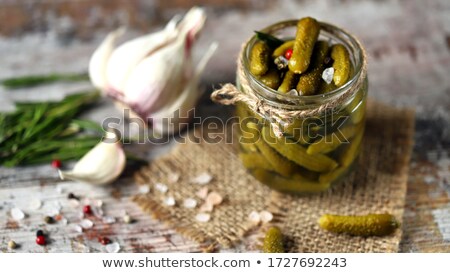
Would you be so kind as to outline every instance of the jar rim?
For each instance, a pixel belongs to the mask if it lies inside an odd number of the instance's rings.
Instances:
[[[251,79],[254,85],[258,86],[257,94],[262,97],[269,100],[268,103],[277,107],[284,107],[290,105],[285,102],[294,102],[297,108],[300,105],[307,105],[309,106],[322,104],[335,98],[346,91],[358,80],[361,75],[364,59],[363,49],[361,47],[354,36],[345,30],[329,23],[318,21],[321,28],[320,34],[327,36],[342,43],[350,52],[350,56],[353,62],[354,72],[350,79],[343,85],[329,92],[322,94],[303,96],[284,94],[263,84],[260,80],[250,73],[249,66],[249,59],[251,46],[257,41],[256,34],[252,36],[245,46],[241,57],[243,61],[244,72],[247,78]],[[273,32],[297,25],[298,19],[294,19],[292,20],[286,20],[267,26],[259,31],[272,34]],[[284,102],[284,103],[272,100],[276,98]],[[263,93],[259,91],[264,90]]]

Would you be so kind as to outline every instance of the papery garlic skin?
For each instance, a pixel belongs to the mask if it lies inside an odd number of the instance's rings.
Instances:
[[[147,122],[153,118],[154,130],[163,135],[169,132],[162,126],[157,126],[158,120],[167,117],[172,117],[175,111],[186,112],[194,107],[200,94],[198,87],[198,70],[202,71],[206,63],[200,62],[196,69],[192,64],[191,51],[194,42],[204,24],[206,17],[204,10],[195,6],[178,22],[178,18],[172,19],[164,29],[126,42],[115,49],[115,35],[110,34],[92,56],[89,69],[91,80],[95,86],[101,89],[108,96],[121,103],[116,104],[129,109],[142,119]],[[170,132],[178,131],[174,127]],[[212,56],[207,56],[206,61]]]
[[[64,171],[58,170],[60,178],[64,180],[68,179],[98,185],[102,185],[110,183],[116,180],[124,170],[126,163],[126,156],[121,144],[114,135],[113,139],[110,134],[107,141],[103,141],[99,143],[79,160],[71,171]],[[110,141],[115,138],[115,142]]]

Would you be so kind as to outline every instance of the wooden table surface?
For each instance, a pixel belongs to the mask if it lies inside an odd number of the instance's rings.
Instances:
[[[450,2],[446,0],[420,1],[403,0],[341,1],[257,1],[235,0],[226,5],[214,0],[208,8],[208,21],[194,55],[198,58],[211,41],[219,41],[219,48],[203,77],[203,85],[208,93],[221,83],[234,81],[235,59],[241,43],[256,29],[283,19],[310,16],[342,26],[359,37],[365,45],[369,55],[370,97],[399,107],[411,107],[416,109],[416,128],[413,158],[411,162],[405,213],[402,226],[405,235],[400,244],[400,252],[450,252],[450,21]],[[132,171],[128,171],[120,180],[107,187],[96,187],[75,182],[60,182],[56,171],[48,165],[16,168],[0,168],[0,251],[8,253],[7,242],[13,238],[20,246],[16,252],[89,252],[106,251],[97,240],[97,236],[107,236],[120,244],[123,252],[199,251],[201,246],[177,234],[173,230],[142,212],[129,198],[139,190],[132,180]],[[52,8],[41,6],[38,1],[8,1],[0,0],[0,19],[10,21],[10,25],[0,27],[0,42],[0,78],[38,73],[86,71],[90,55],[107,32],[121,22],[133,26],[130,37],[149,29],[155,29],[177,11],[182,11],[175,4],[189,7],[190,1],[126,1],[126,6],[117,5],[110,9],[104,0],[96,0],[92,6],[81,0],[82,12],[71,12],[79,6],[63,5],[70,0],[57,0],[53,8],[59,12],[52,13]],[[60,84],[8,92],[0,89],[0,110],[10,109],[14,101],[29,100],[57,100],[68,94],[89,88],[91,84],[87,83]],[[70,191],[91,201],[102,200],[105,214],[116,218],[117,222],[109,225],[94,219],[94,227],[80,234],[73,228],[79,221],[80,207],[71,206],[66,196]],[[99,122],[108,116],[120,116],[110,101],[105,100],[99,107],[85,115]],[[206,94],[198,109],[200,115],[221,115],[230,109],[210,103]],[[160,147],[141,145],[131,148],[150,159],[169,150],[171,145]],[[45,224],[42,217],[59,207],[69,223]],[[35,4],[33,13],[44,9],[34,20],[39,27],[30,27],[27,16],[20,22],[21,15],[31,2]],[[37,246],[34,241],[36,229],[43,229],[48,232],[51,243],[45,247]],[[14,221],[9,213],[12,207],[20,207],[28,215],[24,220]],[[83,23],[87,13],[100,23],[90,28]],[[30,209],[30,202],[36,199],[43,201],[42,209]],[[124,223],[122,217],[126,212],[137,220],[131,224]],[[105,16],[109,11],[114,22],[108,23]],[[245,247],[240,246],[231,251],[245,251]],[[57,9],[59,4],[66,9]],[[14,15],[15,20],[7,20]]]

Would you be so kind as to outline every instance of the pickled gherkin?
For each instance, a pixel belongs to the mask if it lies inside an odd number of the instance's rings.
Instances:
[[[289,177],[295,169],[295,164],[290,161],[281,155],[275,150],[270,147],[266,142],[261,139],[257,141],[256,145],[258,149],[265,158],[270,164],[273,167],[274,171],[285,177]]]
[[[331,57],[333,60],[333,66],[334,70],[333,81],[336,86],[339,87],[343,85],[348,81],[350,76],[351,64],[349,54],[347,50],[344,46],[340,44],[332,45],[331,52]]]
[[[339,167],[327,173],[322,173],[319,177],[319,183],[324,184],[330,184],[330,183],[335,181],[342,177],[349,169],[346,167]]]
[[[271,227],[266,233],[264,239],[262,249],[264,253],[284,253],[285,251],[283,244],[283,236],[281,230],[277,227]]]
[[[294,44],[294,41],[296,40],[290,40],[283,43],[283,44],[275,49],[272,54],[272,58],[275,59],[280,56],[283,56],[288,49],[292,49]]]
[[[297,74],[303,73],[308,69],[315,44],[318,38],[320,30],[320,26],[318,22],[314,19],[310,17],[306,17],[299,20],[297,24],[297,31],[293,48],[293,52],[292,56],[289,61],[289,70]]]
[[[270,61],[270,53],[271,55],[270,49],[266,43],[262,42],[258,42],[252,47],[251,51],[250,62],[250,71],[253,75],[258,76],[264,75],[269,69]]]
[[[310,180],[298,174],[293,175],[291,178],[284,178],[277,175],[271,172],[261,169],[255,169],[252,174],[262,183],[278,191],[288,193],[316,193],[324,191],[329,188],[329,184],[319,183],[315,181]]]
[[[353,138],[353,137],[358,131],[359,127],[352,124],[346,126],[341,130],[334,132],[323,137],[319,140],[309,145],[307,149],[307,153],[311,155],[321,153],[325,154],[335,150],[337,148],[344,143],[349,143],[348,141]]]
[[[271,68],[267,73],[263,75],[259,78],[262,83],[269,87],[273,89],[277,89],[280,85],[281,80],[278,72],[277,69],[273,68]]]
[[[327,84],[325,81],[321,81],[319,85],[319,88],[318,93],[321,94],[325,94],[330,92],[338,88],[337,87],[334,83]]]
[[[319,220],[320,227],[328,231],[335,233],[344,233],[349,235],[366,237],[371,236],[385,236],[393,233],[399,226],[399,225],[395,217],[389,214],[370,214],[362,216],[347,216],[324,214]]]
[[[358,155],[364,132],[363,127],[357,134],[352,141],[348,144],[346,148],[340,155],[338,159],[339,162],[341,166],[347,167],[351,165]]]
[[[328,42],[323,41],[319,41],[315,44],[311,63],[309,69],[305,73],[301,75],[298,83],[296,88],[300,95],[314,95],[318,91],[320,84],[322,80],[322,74],[324,67],[324,61],[327,56],[329,49]]]
[[[282,93],[286,93],[288,92],[296,86],[298,81],[299,75],[298,75],[293,72],[289,70],[288,70],[285,75],[281,84],[278,89],[279,92]]]
[[[280,139],[275,137],[271,135],[270,130],[266,125],[262,130],[262,137],[265,144],[273,148],[280,154],[286,158],[307,169],[313,171],[321,172],[328,171],[332,170],[338,166],[337,162],[330,158],[322,154],[312,155],[307,154],[306,149],[287,138]]]
[[[258,169],[258,168],[270,171],[274,171],[274,169],[267,159],[264,156],[257,152],[252,152],[250,153],[241,153],[239,156],[244,166],[249,169]]]
[[[364,98],[364,92],[357,92],[354,97],[350,103],[346,108],[350,116],[352,123],[357,124],[361,122],[363,120],[365,113],[366,100]]]

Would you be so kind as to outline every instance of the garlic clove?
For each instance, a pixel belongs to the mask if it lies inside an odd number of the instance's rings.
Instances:
[[[140,37],[131,40],[119,46],[112,54],[108,62],[106,72],[106,77],[108,80],[109,86],[115,90],[122,91],[124,90],[128,79],[133,72],[135,68],[143,59],[167,44],[174,41],[177,33],[176,28],[176,22],[174,17],[167,25],[165,29]]]
[[[178,96],[184,88],[186,78],[184,77],[186,67],[184,49],[183,43],[178,42],[169,44],[155,52],[140,62],[133,71],[127,80],[124,90],[125,98],[125,103],[130,107],[144,119],[150,113],[157,111],[171,99],[169,98]]]
[[[150,54],[140,62],[128,77],[124,88],[125,102],[137,113],[143,118],[162,109],[165,105],[169,104],[178,99],[185,87],[194,76],[194,72],[192,69],[190,51],[193,40],[203,26],[206,19],[205,11],[200,8],[192,8],[181,21],[177,26],[178,32],[174,41],[166,43],[165,46],[161,47]]]
[[[187,125],[190,118],[189,113],[195,106],[202,93],[199,89],[198,83],[201,75],[210,59],[218,48],[218,44],[216,43],[211,44],[207,51],[199,62],[197,66],[193,77],[177,99],[172,103],[166,106],[159,111],[151,115],[153,130],[159,134],[173,134],[184,128],[180,125]],[[178,110],[178,114],[174,113]],[[170,120],[170,124],[166,123]]]
[[[126,163],[126,156],[119,140],[114,143],[106,143],[106,140],[99,143],[79,160],[75,165],[72,171],[59,171],[60,178],[64,180],[67,179],[79,181],[99,185],[110,183],[114,181],[124,170]],[[108,138],[111,142],[111,133],[108,133],[110,137]],[[116,137],[114,133],[114,137]]]
[[[125,28],[120,28],[108,34],[107,36],[93,54],[90,60],[89,65],[89,73],[90,79],[93,85],[97,88],[101,90],[106,90],[108,86],[106,76],[106,72],[108,60],[112,54],[115,47],[117,40],[125,33]]]

